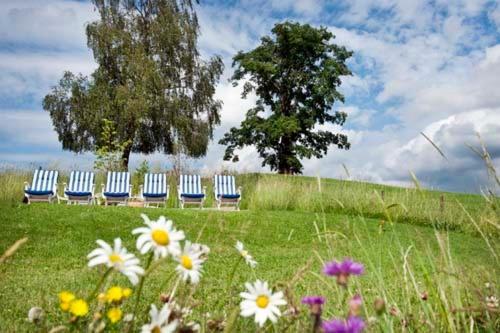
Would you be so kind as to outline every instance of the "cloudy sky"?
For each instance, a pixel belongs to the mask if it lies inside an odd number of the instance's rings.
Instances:
[[[246,171],[262,171],[259,159],[253,148],[244,149],[237,164],[222,162],[223,147],[216,143],[225,131],[241,122],[246,111],[255,101],[254,96],[242,101],[240,87],[233,88],[227,79],[232,75],[231,58],[238,50],[249,50],[258,45],[260,37],[269,33],[274,24],[287,19],[327,27],[336,35],[336,42],[353,50],[355,54],[349,63],[354,75],[343,79],[342,91],[346,98],[345,104],[334,105],[334,109],[346,111],[349,115],[346,126],[341,130],[349,135],[353,147],[347,152],[332,148],[327,156],[320,160],[304,160],[304,174],[340,178],[348,178],[342,164],[348,168],[351,179],[402,185],[411,184],[410,170],[426,187],[457,191],[477,192],[490,181],[483,163],[466,145],[478,146],[476,133],[480,133],[496,165],[500,167],[500,3],[496,1],[470,0],[380,0],[376,1],[362,0],[250,0],[230,1],[202,0],[197,9],[201,25],[200,50],[205,57],[215,54],[221,55],[227,65],[216,94],[224,103],[221,126],[217,129],[207,157],[193,162],[196,167],[206,173],[224,168]],[[91,168],[93,160],[92,154],[78,155],[62,151],[48,115],[42,108],[41,101],[50,88],[57,83],[64,70],[89,74],[96,66],[87,47],[84,33],[85,25],[97,17],[92,5],[85,1],[53,0],[2,0],[0,11],[0,151],[0,167],[39,165],[56,165],[62,168]],[[134,155],[132,166],[145,158],[156,164],[166,165],[167,157],[158,154],[149,157]],[[443,158],[419,132],[424,133],[440,147],[448,159]]]

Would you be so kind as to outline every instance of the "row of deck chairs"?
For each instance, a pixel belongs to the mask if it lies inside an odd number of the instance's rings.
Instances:
[[[46,170],[35,170],[31,184],[25,183],[24,193],[28,203],[38,201],[45,201],[49,202],[65,200],[70,204],[95,204],[96,200],[94,179],[94,172],[71,171],[69,184],[64,183],[64,196],[58,196],[57,191],[58,171]],[[132,189],[129,172],[108,172],[106,183],[102,185],[102,191],[101,195],[104,200],[105,205],[112,204],[126,204],[132,197]],[[169,195],[169,187],[166,173],[147,173],[144,177],[144,183],[140,187],[139,199],[144,201],[144,206],[157,205],[155,206],[165,205]],[[180,175],[178,190],[178,197],[181,209],[190,204],[203,206],[206,196],[206,187],[202,186],[200,175]],[[218,210],[224,205],[234,205],[238,210],[241,197],[241,188],[236,189],[235,176],[223,175],[214,175],[214,193]]]

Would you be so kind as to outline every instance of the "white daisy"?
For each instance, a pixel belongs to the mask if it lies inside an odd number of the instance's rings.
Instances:
[[[171,312],[167,304],[165,304],[161,310],[162,311],[158,311],[157,307],[152,303],[150,312],[151,322],[142,326],[141,333],[170,333],[175,332],[178,324],[178,320],[175,320],[170,323],[168,322]]]
[[[180,263],[176,268],[176,270],[181,276],[184,281],[189,281],[194,284],[198,283],[200,279],[202,266],[204,259],[201,258],[202,252],[198,251],[198,246],[195,246],[188,241],[186,241],[182,253],[174,259]]]
[[[281,292],[272,293],[267,282],[258,280],[252,285],[248,282],[244,284],[248,291],[246,292],[239,293],[243,300],[240,304],[241,311],[240,315],[244,317],[255,316],[255,322],[259,324],[261,328],[268,319],[274,323],[281,314],[278,306],[287,304],[283,297],[283,293]]]
[[[239,241],[237,241],[235,247],[239,253],[245,260],[248,265],[253,268],[257,265],[257,263],[244,247],[243,243]]]
[[[126,248],[122,247],[122,242],[120,238],[115,238],[113,248],[107,243],[102,240],[97,240],[96,243],[101,247],[92,251],[87,257],[89,259],[88,266],[91,267],[103,264],[110,268],[112,267],[126,276],[127,276],[131,283],[134,285],[138,283],[139,279],[138,275],[144,274],[144,269],[139,266],[140,260],[133,254],[127,252]]]
[[[192,246],[195,250],[201,253],[201,257],[207,257],[210,252],[210,248],[206,245],[197,243],[193,243]]]
[[[171,220],[166,220],[164,216],[162,216],[156,221],[151,221],[146,215],[142,214],[141,215],[147,227],[143,227],[137,228],[132,231],[133,234],[141,234],[137,240],[137,247],[141,254],[144,254],[153,249],[155,259],[165,257],[170,254],[173,255],[179,255],[181,251],[179,242],[185,238],[184,231],[178,231],[174,228]]]

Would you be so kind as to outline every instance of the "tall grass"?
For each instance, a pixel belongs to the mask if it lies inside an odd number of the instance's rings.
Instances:
[[[324,215],[320,213],[317,223],[324,225],[317,228],[317,238],[327,249],[327,254],[318,258],[322,263],[333,257],[338,257],[339,248],[347,247],[361,251],[360,257],[364,258],[365,268],[373,276],[369,282],[353,279],[353,285],[349,291],[350,298],[357,292],[363,293],[365,307],[364,315],[368,320],[368,330],[386,332],[409,331],[438,332],[483,332],[497,332],[500,327],[500,319],[497,308],[487,305],[486,299],[490,295],[496,295],[498,279],[494,274],[498,263],[497,252],[499,248],[490,248],[491,266],[478,265],[472,270],[457,263],[450,244],[450,234],[446,231],[435,231],[435,238],[423,240],[422,235],[416,234],[410,246],[391,228],[385,231],[394,235],[391,249],[381,249],[378,244],[385,236],[381,233],[366,232],[367,222],[364,218],[352,231],[351,237],[342,237],[329,227]],[[333,313],[342,312],[345,307],[345,292],[317,273],[311,273],[318,280],[315,286],[305,286],[308,295],[317,293],[333,295],[334,305]],[[372,305],[376,299],[382,300],[386,308],[383,314],[377,316]]]
[[[239,180],[244,185],[246,200],[242,206],[251,209],[280,210],[292,210],[314,212],[336,212],[344,214],[351,214],[380,219],[382,223],[401,222],[417,224],[432,225],[440,229],[471,231],[476,232],[477,228],[471,222],[468,214],[472,216],[481,229],[491,233],[498,233],[498,228],[492,225],[489,221],[498,221],[498,210],[494,209],[495,205],[489,202],[479,195],[450,193],[387,186],[351,181],[341,181],[330,179],[320,179],[309,177],[297,177],[257,174],[240,175]],[[500,199],[493,197],[489,199],[498,204]],[[464,208],[468,213],[464,214]]]
[[[380,185],[354,181],[344,181],[311,177],[274,175],[253,173],[236,175],[237,184],[242,186],[243,190],[241,209],[264,210],[279,210],[351,214],[379,219],[381,224],[399,222],[434,226],[440,229],[459,230],[477,233],[478,227],[487,234],[498,235],[499,229],[498,223],[500,202],[499,198],[491,195],[486,198],[479,195],[441,192]],[[0,202],[21,203],[23,196],[23,181],[31,181],[31,173],[18,170],[0,172]],[[171,208],[178,207],[177,196],[177,179],[173,176],[169,176],[170,194],[167,206]],[[206,186],[208,195],[205,207],[214,207],[212,177],[202,178],[202,183]],[[105,173],[96,173],[96,194],[101,192],[101,186],[105,181]],[[59,194],[63,193],[63,183],[68,181],[69,173],[62,171],[59,178]],[[132,174],[133,191],[136,196],[143,180]]]

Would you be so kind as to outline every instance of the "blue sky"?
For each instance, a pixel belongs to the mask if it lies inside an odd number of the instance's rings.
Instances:
[[[497,1],[445,1],[388,0],[372,1],[273,0],[203,1],[197,8],[201,26],[200,49],[204,57],[219,53],[226,63],[226,69],[217,90],[217,95],[224,103],[221,126],[217,130],[206,158],[190,162],[204,174],[225,168],[240,171],[264,171],[253,147],[246,148],[240,154],[241,161],[237,164],[222,162],[223,147],[216,143],[225,131],[241,122],[247,109],[256,101],[254,95],[242,101],[240,87],[234,87],[226,80],[232,75],[231,58],[238,50],[249,50],[257,45],[260,37],[269,33],[274,24],[286,19],[328,27],[336,36],[336,41],[354,51],[355,55],[349,63],[354,75],[343,79],[342,91],[347,101],[333,107],[347,112],[349,117],[345,128],[327,127],[332,130],[345,132],[350,138],[353,148],[348,151],[331,150],[324,159],[304,160],[304,174],[348,178],[341,164],[349,169],[351,179],[401,185],[411,185],[410,171],[415,173],[426,187],[458,191],[478,192],[490,182],[482,162],[465,145],[477,145],[477,131],[488,147],[496,165],[500,166],[500,6]],[[0,11],[0,167],[45,165],[63,168],[92,168],[93,154],[76,155],[62,150],[47,113],[43,111],[41,104],[43,97],[58,81],[64,70],[89,74],[96,66],[86,45],[85,24],[97,18],[90,2],[59,0],[3,0]],[[144,158],[161,167],[168,164],[168,157],[156,153],[150,156],[133,155],[132,167]],[[424,133],[439,145],[449,159],[445,161],[419,133]]]

